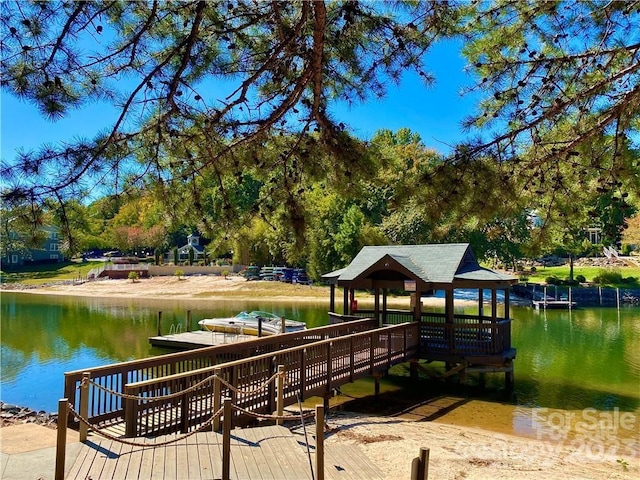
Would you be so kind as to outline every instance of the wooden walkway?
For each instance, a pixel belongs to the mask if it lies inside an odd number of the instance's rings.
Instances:
[[[222,435],[215,432],[200,432],[172,444],[152,448],[154,444],[171,439],[173,435],[157,437],[153,439],[137,438],[135,443],[146,443],[150,447],[130,446],[92,434],[69,470],[66,479],[163,479],[206,480],[222,478]],[[311,480],[318,475],[312,475],[311,465],[315,465],[315,453],[311,428],[307,428],[311,460],[310,464],[304,436],[291,433],[287,428],[280,426],[267,426],[258,428],[235,429],[231,432],[231,454],[230,477],[235,480],[247,479],[254,480]],[[362,453],[355,445],[333,445],[325,443],[325,478],[339,480],[382,479],[383,475]]]

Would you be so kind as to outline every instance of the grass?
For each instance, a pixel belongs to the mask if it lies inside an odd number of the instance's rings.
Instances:
[[[537,267],[536,272],[525,272],[528,277],[528,282],[535,283],[545,283],[546,277],[554,276],[563,280],[569,277],[569,265],[561,265],[563,266],[544,267]],[[574,266],[574,278],[579,275],[582,275],[586,278],[587,282],[591,282],[597,276],[601,274],[603,270],[607,270],[607,268],[592,266]],[[625,267],[614,267],[614,269],[620,272],[623,277],[634,277],[640,280],[640,267],[635,267],[627,266]],[[612,286],[627,287],[633,286],[628,284],[612,285]]]
[[[92,269],[105,263],[101,261],[89,261],[84,263],[74,262],[68,262],[52,264],[37,265],[21,267],[7,271],[0,271],[1,283],[21,283],[27,285],[36,285],[45,283],[71,280],[85,276]]]

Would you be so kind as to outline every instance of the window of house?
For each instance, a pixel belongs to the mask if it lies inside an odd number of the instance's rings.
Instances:
[[[18,255],[13,254],[11,257],[11,263],[16,264],[18,263]]]
[[[50,234],[50,238],[53,240],[57,240],[58,238],[58,233],[56,232],[51,232]]]
[[[49,250],[52,251],[58,251],[59,249],[59,244],[57,243],[51,243],[50,246]],[[57,259],[57,254],[56,257]]]
[[[57,254],[51,254],[49,258],[52,259],[58,260],[57,259],[59,258]]]

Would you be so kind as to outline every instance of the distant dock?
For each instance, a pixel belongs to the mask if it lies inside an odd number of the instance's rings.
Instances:
[[[258,338],[254,335],[216,332],[201,330],[187,332],[168,334],[149,337],[149,341],[152,346],[176,349],[183,350],[187,350],[220,345],[242,342]]]
[[[534,307],[537,309],[573,309],[577,306],[576,302],[565,300],[533,300],[532,302]]]

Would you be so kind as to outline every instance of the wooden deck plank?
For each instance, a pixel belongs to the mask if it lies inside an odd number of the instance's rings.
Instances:
[[[170,446],[166,445],[156,447],[154,452],[153,459],[151,466],[151,471],[148,477],[149,480],[164,480],[165,464],[165,460],[166,450]],[[161,440],[157,439],[155,440],[158,442]]]
[[[148,443],[148,446],[132,446],[95,436],[90,437],[90,443],[85,445],[69,473],[68,479],[161,479],[166,480],[187,479],[191,480],[220,478],[222,471],[221,445],[222,441],[221,434],[214,432],[200,432],[177,443],[154,447],[154,445],[176,437],[172,435],[162,436],[155,439],[135,439],[136,443]],[[301,438],[280,425],[232,430],[231,454],[231,478],[235,480],[271,480],[275,479],[310,480],[312,476],[305,447],[298,442]],[[382,474],[362,454],[356,446],[338,446],[325,445],[325,476],[327,480],[382,479]]]
[[[230,468],[232,477],[238,479],[247,478],[251,478],[251,467],[253,463],[253,455],[251,451],[251,446],[237,435],[238,430],[236,429],[231,432],[231,437],[230,441],[231,447],[231,464]],[[254,478],[259,478],[259,472],[253,472]],[[219,442],[222,443],[222,435],[218,435]],[[220,457],[220,468],[222,465],[222,457]],[[222,453],[221,448],[218,452]]]
[[[139,471],[138,478],[143,479],[149,479],[152,474],[154,459],[155,455],[163,448],[161,447],[154,448],[153,446],[157,441],[154,439],[147,439],[146,442],[149,446],[149,447],[143,449],[142,454]]]
[[[325,475],[331,479],[353,479],[353,480],[365,478],[370,479],[382,479],[383,477],[380,471],[374,466],[369,461],[356,446],[350,445],[343,445],[337,446],[329,445],[325,445]]]
[[[177,442],[175,451],[176,459],[176,473],[177,477],[189,478],[187,474],[189,466],[188,463],[188,459],[187,448],[186,444],[182,442]]]
[[[146,448],[139,446],[134,446],[129,455],[129,464],[127,468],[126,479],[139,478],[144,478],[140,476],[140,471],[142,464],[143,454]],[[136,443],[140,443],[142,439],[136,439]]]
[[[278,464],[282,471],[283,478],[307,479],[311,479],[311,473],[308,460],[306,456],[306,450],[300,445],[286,428],[278,426],[270,426],[268,427],[261,427],[258,429],[254,429],[256,436],[263,438],[260,444],[261,449],[265,450],[266,455],[278,459]],[[272,478],[279,478],[277,475]]]
[[[183,441],[187,448],[187,478],[190,479],[197,480],[208,477],[203,475],[203,467],[200,463],[200,458],[196,434],[192,434]]]
[[[116,441],[109,440],[96,436],[95,438],[97,447],[100,452],[98,456],[102,464],[102,467],[97,478],[106,479],[111,479],[116,465],[122,449],[122,444]],[[81,478],[87,478],[86,476]]]
[[[269,477],[265,477],[269,471],[263,454],[259,451],[260,449],[255,437],[249,429],[236,429],[232,431],[232,440],[235,444],[237,449],[242,449],[247,469],[246,476],[237,476],[238,480],[251,479],[264,479]],[[238,469],[235,473],[239,474]]]
[[[211,463],[213,468],[214,478],[222,478],[222,435],[215,432],[203,432],[203,435],[206,435],[208,451],[210,458]],[[232,467],[233,469],[233,462]]]
[[[208,432],[199,432],[194,435],[193,440],[197,447],[198,458],[198,462],[200,466],[202,478],[207,479],[215,478],[214,474],[215,470],[212,464],[209,452],[209,438],[212,438],[212,435],[207,435]]]
[[[76,459],[73,465],[67,474],[67,479],[86,479],[86,472],[89,472],[92,464],[95,453],[89,446],[85,444],[82,448],[80,453]]]
[[[121,450],[119,456],[115,459],[116,463],[112,477],[113,480],[122,480],[126,479],[127,471],[129,463],[131,457],[131,453],[134,447],[131,445],[122,444]]]
[[[164,470],[163,475],[166,480],[174,479],[178,478],[177,461],[177,447],[176,443],[171,443],[164,446]],[[175,435],[169,435],[158,437],[165,441],[175,438]]]

